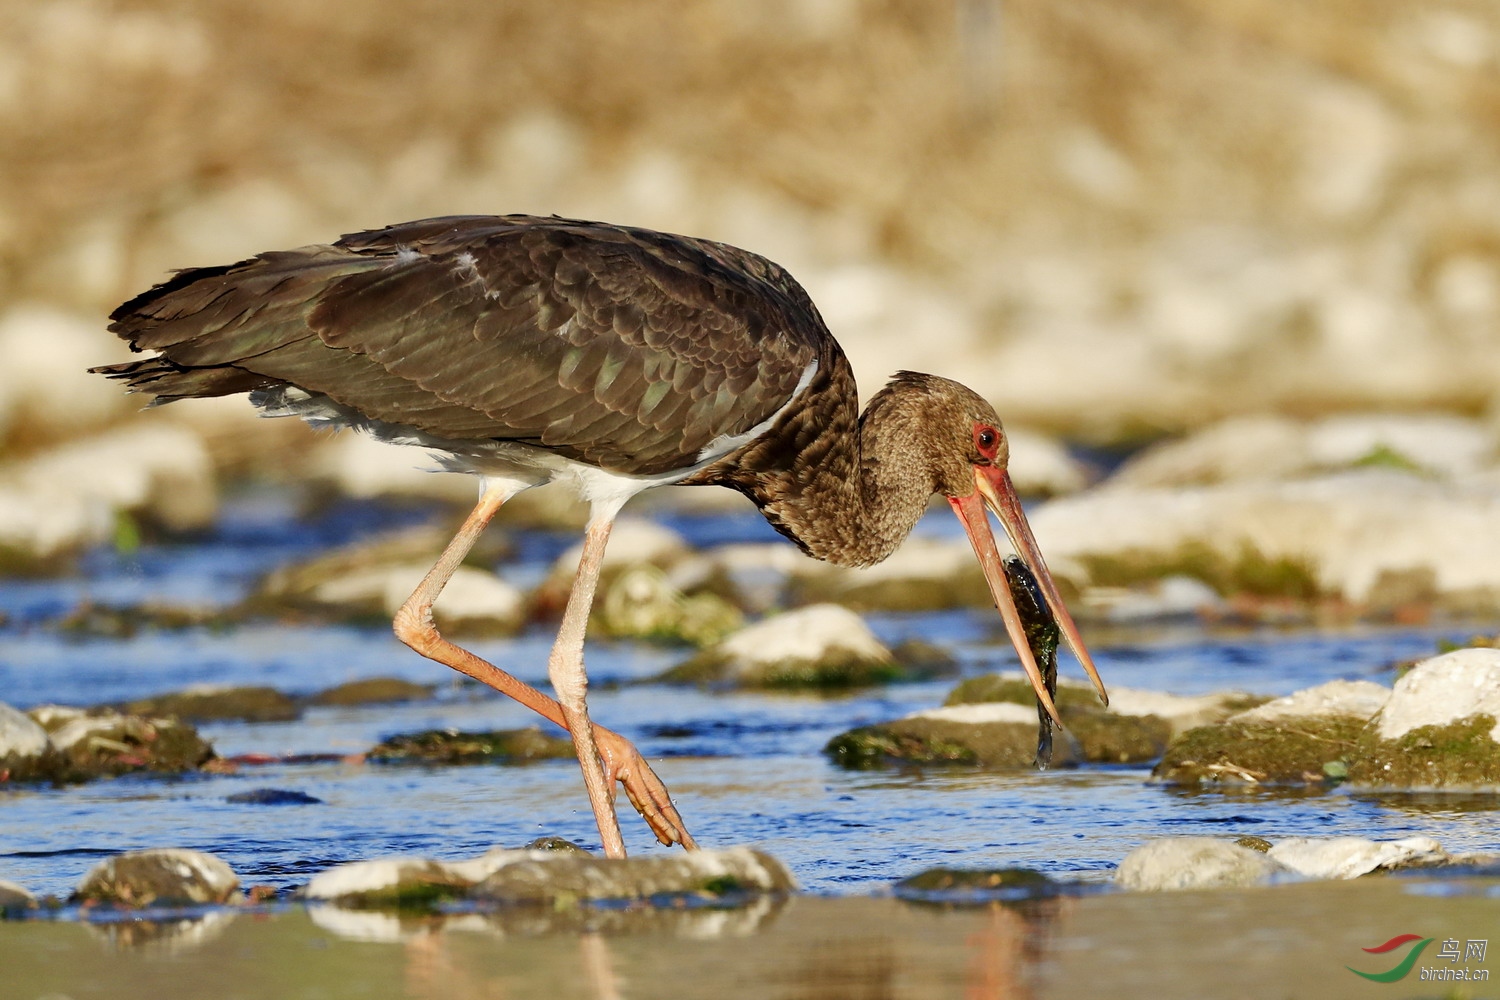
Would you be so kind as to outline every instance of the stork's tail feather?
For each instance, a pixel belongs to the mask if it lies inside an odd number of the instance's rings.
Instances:
[[[162,356],[137,361],[91,368],[90,372],[125,382],[130,391],[150,393],[154,398],[150,405],[158,405],[184,398],[220,396],[252,391],[280,384],[277,380],[229,366],[194,368],[177,365]]]

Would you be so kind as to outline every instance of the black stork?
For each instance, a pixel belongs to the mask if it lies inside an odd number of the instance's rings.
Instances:
[[[607,856],[625,855],[613,800],[617,781],[662,843],[696,846],[664,786],[629,740],[589,721],[583,655],[585,629],[611,524],[626,499],[663,484],[721,485],[746,494],[775,528],[812,557],[855,567],[881,562],[905,539],[934,493],[946,498],[962,522],[1039,702],[1055,720],[1057,714],[1029,647],[989,525],[986,506],[996,514],[1036,578],[1069,644],[1105,698],[1104,686],[1046,568],[1007,472],[1008,444],[995,410],[975,392],[942,377],[902,371],[860,411],[852,369],[803,288],[780,266],[735,246],[636,228],[558,218],[464,216],[416,221],[220,266],[184,270],[117,308],[110,329],[151,358],[93,369],[154,397],[153,403],[243,393],[267,416],[296,415],[316,425],[357,428],[382,440],[427,448],[448,468],[480,477],[480,500],[437,562],[394,618],[395,633],[410,648],[504,692],[570,732]],[[556,700],[443,638],[433,624],[430,609],[447,581],[502,503],[522,490],[560,479],[575,488],[591,509],[578,572],[547,667]]]

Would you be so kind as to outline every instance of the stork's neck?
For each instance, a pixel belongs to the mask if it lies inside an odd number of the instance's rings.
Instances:
[[[734,471],[716,480],[740,489],[755,501],[771,524],[815,558],[842,565],[863,566],[881,562],[903,542],[924,512],[935,488],[926,467],[920,422],[898,394],[885,390],[873,399],[863,415],[859,415],[857,394],[846,362],[840,356],[826,384],[813,384],[804,404],[788,414],[767,435],[733,458]]]

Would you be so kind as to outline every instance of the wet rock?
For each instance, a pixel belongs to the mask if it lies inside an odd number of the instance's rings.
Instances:
[[[307,698],[307,704],[318,706],[354,706],[387,704],[427,700],[433,696],[436,686],[415,683],[398,678],[380,677],[351,681],[325,690]]]
[[[544,836],[536,839],[526,845],[522,850],[556,852],[574,854],[590,855],[588,851],[576,844],[563,838],[554,836]]]
[[[98,864],[86,874],[73,895],[74,900],[138,907],[227,903],[235,897],[240,884],[238,877],[222,860],[206,853],[184,849],[153,849],[116,855]]]
[[[1305,877],[1323,879],[1346,879],[1358,877],[1380,869],[1398,868],[1418,864],[1432,864],[1448,860],[1449,856],[1436,841],[1424,836],[1380,842],[1354,837],[1317,838],[1293,837],[1278,841],[1269,848],[1268,856]]]
[[[649,564],[638,564],[622,570],[607,587],[589,624],[591,634],[706,647],[720,641],[744,626],[744,617],[732,604],[711,592],[687,596],[674,586],[663,571]]]
[[[914,664],[901,663],[874,635],[859,616],[840,606],[823,604],[775,615],[749,626],[655,678],[663,682],[758,688],[850,688],[921,679],[930,676],[935,665],[930,661]]]
[[[540,854],[533,852],[502,865],[472,889],[472,898],[508,903],[558,904],[579,901],[629,900],[677,896],[712,898],[729,895],[792,892],[797,884],[785,866],[771,856],[746,847],[616,859],[606,859],[570,854]]]
[[[0,703],[0,782],[8,780],[32,780],[40,763],[51,748],[46,730],[29,716],[8,705]]]
[[[368,760],[381,763],[463,764],[514,763],[545,759],[570,758],[576,756],[570,739],[548,736],[535,726],[521,729],[486,732],[462,732],[454,730],[434,730],[392,737],[378,744],[366,754]]]
[[[261,788],[227,795],[224,801],[235,804],[280,806],[290,805],[323,804],[323,800],[300,791],[269,788]]]
[[[1233,721],[1191,729],[1173,741],[1153,771],[1153,777],[1165,783],[1182,785],[1305,784],[1336,780],[1346,773],[1364,735],[1366,720],[1354,716],[1335,715],[1316,717],[1281,717],[1271,721]]]
[[[1268,855],[1230,842],[1204,837],[1180,837],[1149,841],[1133,850],[1121,861],[1114,878],[1124,888],[1139,891],[1171,891],[1188,889],[1233,888],[1263,885],[1279,879],[1294,876],[1292,870]]]
[[[1231,716],[1229,721],[1250,723],[1275,722],[1290,719],[1334,717],[1344,717],[1367,720],[1379,712],[1391,695],[1391,690],[1375,682],[1337,680],[1274,699]]]
[[[38,903],[35,896],[28,890],[17,884],[0,878],[0,918],[19,916],[37,907]]]
[[[1033,898],[1055,894],[1059,885],[1042,873],[1026,868],[970,869],[938,867],[925,870],[895,883],[892,890],[896,897],[916,902],[952,904],[970,904]]]
[[[1397,739],[1423,726],[1444,726],[1482,713],[1500,718],[1500,651],[1489,647],[1457,650],[1422,662],[1398,679],[1380,714],[1376,730],[1383,740]],[[1500,725],[1489,733],[1492,740],[1500,740]]]
[[[206,684],[192,686],[179,691],[131,702],[119,707],[127,714],[158,717],[169,716],[191,722],[204,722],[229,720],[255,722],[293,721],[300,717],[302,710],[294,698],[273,688],[261,686],[232,686]]]
[[[716,547],[705,555],[716,573],[722,576],[734,590],[740,607],[763,614],[789,603],[786,596],[790,580],[795,576],[806,572],[809,564],[816,563],[790,545],[779,543],[742,543]]]
[[[54,752],[45,759],[42,779],[60,782],[76,782],[140,771],[174,774],[198,769],[214,757],[213,748],[189,725],[172,718],[150,718],[104,710],[85,710],[43,705],[29,714],[47,730]]]
[[[265,577],[246,606],[253,613],[299,612],[333,620],[386,625],[432,567],[450,538],[442,529],[424,528],[396,533],[339,549],[305,562],[279,568]],[[459,635],[509,635],[519,628],[525,616],[525,598],[521,591],[487,570],[464,564],[456,569],[434,606],[433,615],[439,628]],[[469,555],[474,561],[494,557],[507,544],[501,535],[487,541],[488,533],[480,539],[486,547]]]

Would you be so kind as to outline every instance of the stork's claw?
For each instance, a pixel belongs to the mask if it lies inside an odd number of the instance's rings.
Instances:
[[[663,845],[679,844],[689,850],[697,850],[697,844],[687,830],[665,786],[631,742],[613,731],[595,725],[595,738],[610,792],[614,794],[617,780],[623,786],[629,800]]]

